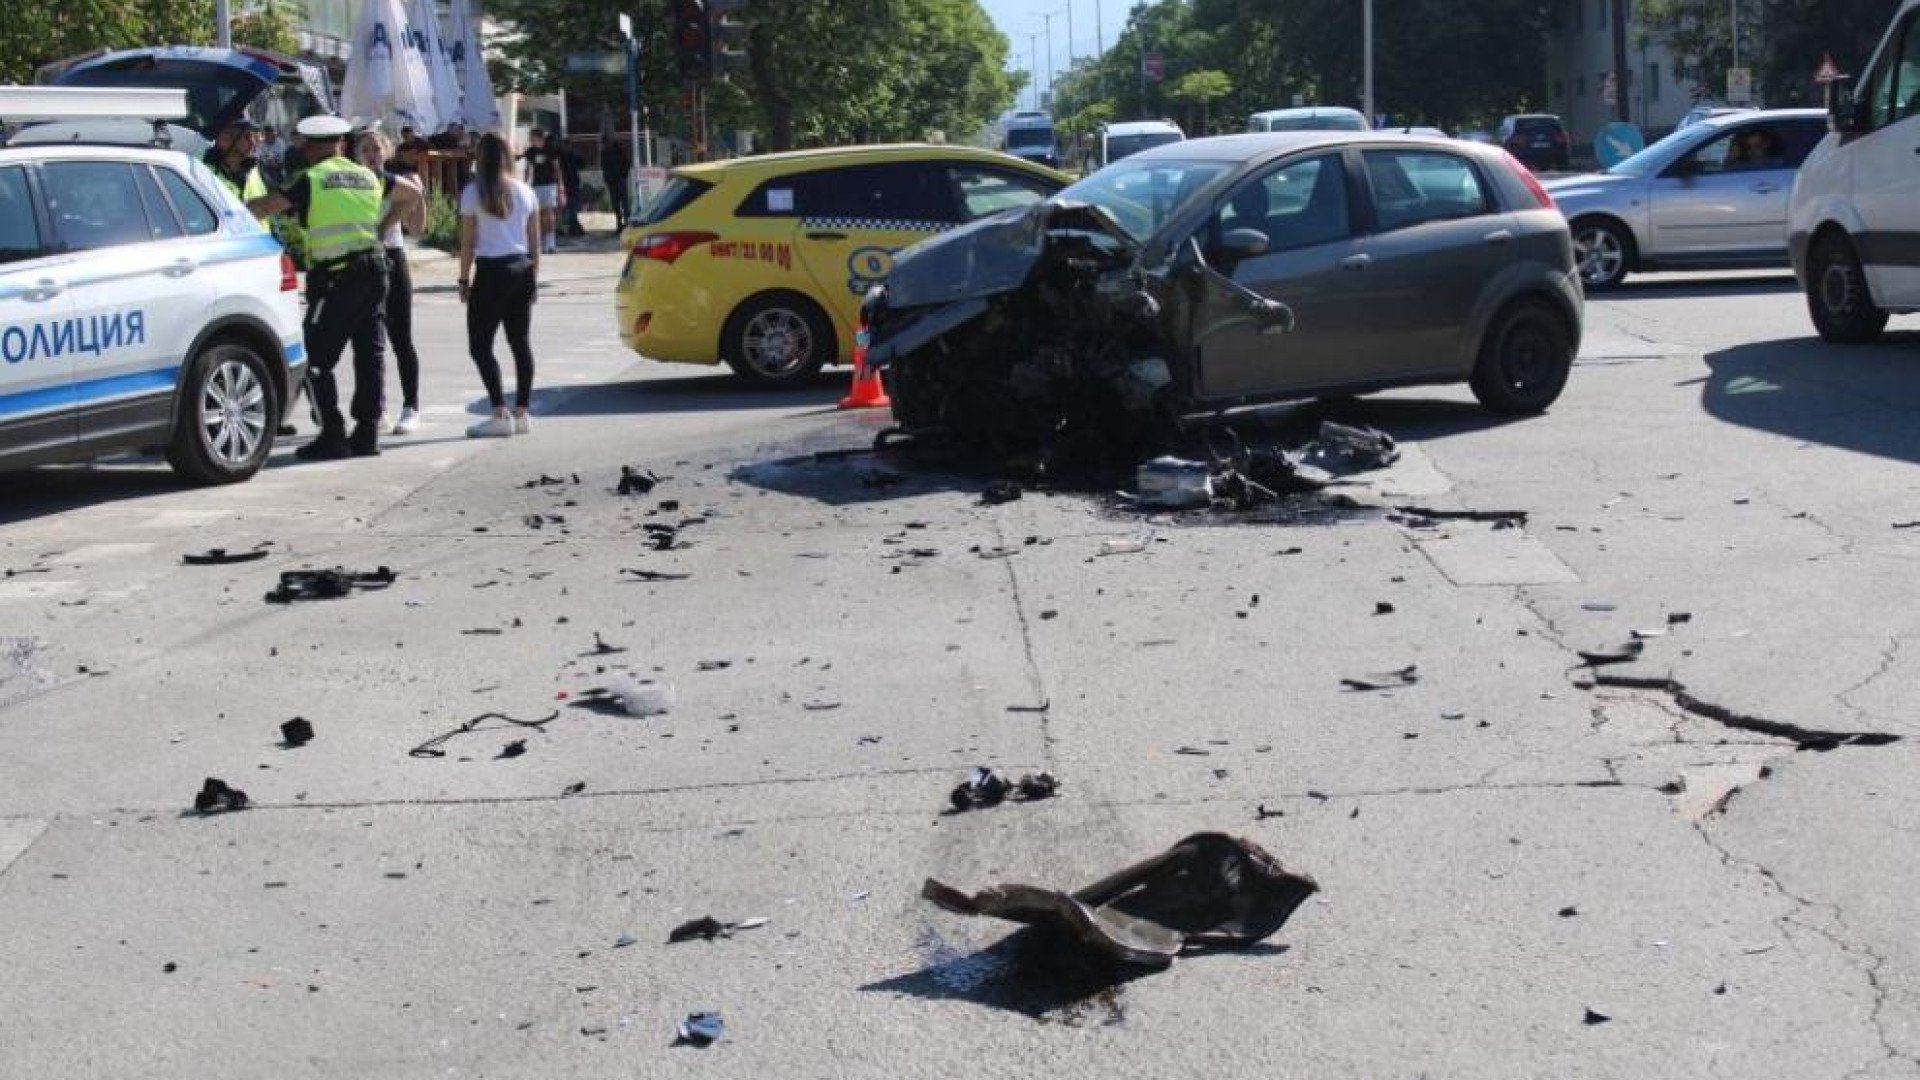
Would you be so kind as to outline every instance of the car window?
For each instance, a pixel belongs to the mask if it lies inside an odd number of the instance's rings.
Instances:
[[[23,168],[0,168],[0,265],[39,257],[44,252]]]
[[[1776,170],[1797,167],[1818,140],[1818,134],[1809,141],[1804,125],[1750,124],[1735,128],[1714,137],[1682,160],[1691,163],[1691,171],[1703,175]]]
[[[152,240],[179,238],[184,233],[181,224],[153,176],[151,167],[136,167],[134,170],[147,220],[150,224]]]
[[[950,170],[966,220],[974,220],[1007,210],[1029,206],[1045,200],[1053,191],[1037,179],[1006,171],[976,167],[955,167]]]
[[[843,167],[789,175],[764,182],[739,208],[740,216],[794,217],[851,223],[870,228],[911,227],[924,223],[943,224],[957,221],[959,212],[952,197],[944,168],[935,162],[900,162]]]
[[[1920,20],[1910,19],[1904,31],[1898,60],[1891,70],[1894,76],[1890,103],[1890,123],[1920,115]]]
[[[68,251],[86,251],[151,241],[153,234],[146,217],[132,166],[122,162],[53,162],[43,166],[48,206],[59,242]]]
[[[158,178],[188,235],[196,236],[210,234],[218,229],[218,216],[185,179],[171,169],[157,168],[152,171]]]
[[[1289,163],[1243,184],[1230,195],[1216,215],[1216,236],[1236,229],[1253,229],[1268,235],[1270,252],[1295,250],[1346,238],[1351,232],[1346,173],[1340,154],[1329,154]]]
[[[1229,164],[1215,161],[1196,161],[1127,159],[1096,172],[1062,191],[1058,197],[1065,202],[1085,202],[1105,210],[1129,237],[1142,243],[1154,235],[1170,218],[1228,170]]]
[[[1441,151],[1421,150],[1368,150],[1363,153],[1371,188],[1376,221],[1382,232],[1435,221],[1452,220],[1486,214],[1491,208],[1484,185],[1474,167],[1463,157]]]

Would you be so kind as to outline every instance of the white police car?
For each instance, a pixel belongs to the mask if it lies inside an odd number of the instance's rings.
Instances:
[[[276,241],[198,160],[178,150],[79,142],[0,145],[0,471],[162,447],[177,472],[198,483],[246,480],[262,467],[305,376],[302,311],[295,268]],[[60,117],[185,117],[184,91],[0,88],[0,119]]]

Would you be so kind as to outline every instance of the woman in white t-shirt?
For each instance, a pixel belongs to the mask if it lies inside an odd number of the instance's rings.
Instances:
[[[460,295],[467,308],[469,350],[487,390],[494,415],[468,429],[469,437],[498,437],[528,433],[534,366],[529,337],[531,310],[535,300],[542,237],[538,203],[531,187],[512,176],[513,156],[501,136],[489,133],[481,138],[476,149],[474,173],[461,195]],[[509,412],[503,390],[501,368],[492,351],[496,333],[503,325],[514,357],[517,383],[515,404]]]

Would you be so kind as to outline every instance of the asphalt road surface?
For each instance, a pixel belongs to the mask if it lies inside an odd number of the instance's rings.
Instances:
[[[722,372],[639,363],[618,348],[609,303],[617,255],[555,257],[534,319],[542,382],[532,437],[477,443],[461,431],[483,413],[446,267],[425,273],[426,426],[376,459],[303,466],[286,443],[251,484],[191,491],[139,460],[0,477],[0,915],[9,977],[0,989],[0,1076],[169,1078],[576,1077],[1714,1077],[1920,1077],[1915,590],[1920,544],[1920,322],[1900,319],[1883,345],[1842,349],[1817,343],[1790,279],[1775,275],[1642,278],[1591,305],[1586,345],[1566,396],[1545,418],[1501,423],[1456,388],[1383,394],[1327,413],[1401,437],[1405,458],[1355,492],[1359,504],[1527,512],[1524,528],[1450,519],[1424,525],[1362,508],[1289,525],[1149,521],[1070,494],[980,506],[978,480],[892,466],[860,453],[886,418],[834,411],[844,373],[788,394],[743,391]],[[1163,971],[1115,979],[1003,923],[954,916],[920,899],[922,880],[1078,887],[1203,829],[1250,837],[1322,890],[1260,947],[1194,951]],[[1059,777],[1056,799],[946,815],[947,793],[976,764]],[[274,606],[261,599],[283,569],[384,566],[398,581],[344,599]],[[580,704],[625,671],[673,685],[672,711],[639,719]],[[672,926],[704,916],[767,923],[714,942],[665,943]],[[251,809],[203,817],[189,811],[207,776],[249,792]],[[727,1033],[707,1049],[673,1045],[677,1020],[719,1011]],[[185,552],[267,544],[267,558],[235,566],[182,566]],[[1363,693],[1341,679],[1410,666],[1414,685]],[[1640,632],[1639,659],[1594,670],[1577,653],[1618,648]],[[666,478],[646,496],[614,493],[622,464]],[[317,732],[303,748],[281,746],[279,725],[299,715]],[[648,524],[678,526],[672,551],[649,544]],[[1106,541],[1138,538],[1144,551],[1101,556]]]

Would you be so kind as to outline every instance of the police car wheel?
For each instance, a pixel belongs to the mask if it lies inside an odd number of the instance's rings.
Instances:
[[[722,339],[723,358],[744,381],[760,385],[790,385],[808,380],[834,357],[838,348],[833,326],[819,307],[805,297],[791,293],[766,293],[740,306],[729,320]]]
[[[220,484],[246,480],[259,470],[270,453],[280,416],[277,391],[264,360],[252,348],[228,339],[210,344],[192,361],[182,382],[175,433],[168,451],[169,461],[180,474],[197,483]]]

